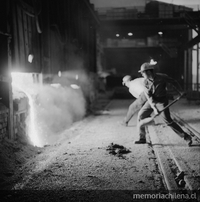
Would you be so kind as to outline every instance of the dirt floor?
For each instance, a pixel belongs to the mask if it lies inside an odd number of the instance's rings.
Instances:
[[[94,113],[79,122],[74,123],[71,128],[66,130],[55,144],[41,148],[7,140],[4,140],[0,146],[0,184],[2,200],[0,201],[121,201],[141,201],[133,194],[144,193],[149,193],[156,194],[166,193],[166,187],[163,181],[154,152],[150,144],[140,145],[134,145],[134,141],[138,139],[136,128],[136,115],[131,121],[128,127],[121,126],[121,123],[128,107],[132,100],[113,100],[109,105],[109,98],[101,98],[94,109]],[[154,199],[151,201],[159,201]]]

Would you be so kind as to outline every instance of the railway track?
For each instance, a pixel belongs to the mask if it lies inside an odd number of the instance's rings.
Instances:
[[[187,132],[192,136],[193,142],[192,146],[189,148],[185,140],[170,129],[171,128],[161,123],[156,119],[156,125],[150,125],[146,128],[149,136],[150,141],[158,161],[159,167],[163,175],[163,180],[167,190],[171,195],[171,200],[173,201],[177,199],[177,195],[179,197],[184,201],[200,201],[200,135],[197,131],[187,124],[175,114],[173,114],[173,117],[183,129],[183,130]]]

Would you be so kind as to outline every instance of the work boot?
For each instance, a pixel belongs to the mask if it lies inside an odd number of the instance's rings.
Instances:
[[[186,133],[184,133],[184,141],[185,139],[188,143],[188,146],[191,146],[192,142],[192,137]]]
[[[135,141],[135,144],[145,144],[146,143],[146,139],[140,139],[137,141]]]

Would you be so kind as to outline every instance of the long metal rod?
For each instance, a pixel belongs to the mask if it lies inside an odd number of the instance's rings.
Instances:
[[[159,116],[161,112],[162,112],[178,101],[179,99],[185,95],[186,94],[183,94],[181,95],[174,100],[166,106],[160,111],[159,112],[158,114],[155,114],[151,117],[146,118],[140,121],[139,124],[141,126],[142,126],[149,123],[154,120],[155,117]]]
[[[12,86],[12,79],[11,75],[12,69],[12,59],[11,46],[10,48],[11,44],[12,37],[10,33],[0,33],[6,36],[7,36],[7,48],[8,66],[8,76],[9,80],[7,84],[8,86],[8,96],[9,104],[8,102],[9,107],[8,122],[8,135],[9,139],[13,139],[15,138],[14,129],[14,114],[13,103]],[[10,0],[9,0],[6,2],[7,16],[11,15],[10,14],[10,7],[11,3]],[[10,32],[9,27],[8,20],[7,23],[7,32]]]
[[[197,43],[197,93],[199,90],[199,43]]]
[[[8,85],[9,93],[8,97],[9,95],[9,109],[8,126],[9,139],[13,139],[15,138],[14,133],[14,118],[13,99],[12,90],[12,86],[11,81],[12,83],[11,72],[12,71],[11,64],[11,51],[10,49],[11,37],[8,37],[7,40],[8,56],[8,66],[9,78],[10,78],[8,83],[7,83]]]

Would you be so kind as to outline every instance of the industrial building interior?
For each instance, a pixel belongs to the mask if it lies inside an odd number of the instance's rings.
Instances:
[[[171,192],[171,187],[175,184],[175,191],[186,192],[199,190],[199,160],[200,138],[199,129],[200,76],[200,3],[196,10],[186,5],[179,5],[152,0],[2,0],[0,8],[0,160],[0,190],[9,190],[1,193],[6,201],[23,201],[20,197],[24,197],[24,201],[70,201],[64,199],[64,195],[76,201],[121,201],[133,201],[133,191]],[[176,99],[177,93],[170,88],[167,89],[169,95],[172,124],[162,124],[157,120],[151,125],[144,128],[148,142],[140,144],[134,144],[139,135],[138,128],[138,118],[135,113],[132,117],[132,123],[124,125],[120,122],[131,105],[135,100],[127,87],[122,85],[122,78],[126,75],[130,75],[134,79],[142,76],[138,71],[144,62],[154,62],[155,66],[155,71],[166,74],[178,81],[185,93]],[[169,128],[175,121],[185,132],[176,135],[177,131]],[[131,2],[131,6],[122,5],[110,6],[110,2]],[[187,133],[192,137],[191,144],[187,143],[185,136]],[[98,6],[102,1],[106,5]],[[67,192],[72,189],[78,192]],[[63,196],[56,192],[61,191]],[[167,173],[163,170],[165,166]],[[168,176],[171,181],[167,181]],[[89,199],[85,200],[89,194]]]
[[[199,71],[197,67],[199,63],[199,36],[198,23],[199,16],[198,12],[193,12],[191,8],[153,1],[146,4],[146,6],[142,8],[141,7],[125,8],[99,9],[99,14],[101,21],[100,34],[102,42],[103,50],[105,54],[104,62],[102,66],[108,69],[115,69],[118,74],[130,74],[134,77],[138,77],[138,70],[141,64],[152,59],[156,60],[158,63],[158,71],[168,74],[178,80],[184,87],[185,91],[197,90],[199,85]]]
[[[1,96],[1,116],[6,117],[2,123],[0,140],[6,138],[15,139],[27,139],[37,146],[46,145],[46,139],[37,141],[37,137],[30,137],[30,133],[36,133],[35,128],[41,131],[53,131],[52,134],[62,131],[64,127],[84,117],[88,107],[98,96],[101,84],[105,86],[104,90],[118,88],[121,84],[121,78],[128,73],[134,78],[138,78],[138,70],[143,62],[153,60],[157,62],[157,70],[172,76],[177,79],[187,93],[187,100],[200,100],[199,71],[200,56],[199,49],[200,37],[199,33],[200,19],[200,11],[194,11],[190,8],[156,1],[141,1],[144,6],[136,6],[129,8],[97,8],[88,0],[79,1],[61,0],[57,1],[51,0],[38,1],[34,0],[19,0],[13,1],[3,0],[1,8],[1,25],[0,32],[1,48],[0,52]],[[58,117],[62,117],[60,112],[50,112],[47,108],[53,108],[52,103],[57,103],[56,107],[64,106],[65,113],[69,114],[67,122],[62,122],[63,117],[55,127],[54,123]],[[44,120],[56,114],[48,124]],[[34,125],[34,119],[39,119],[40,125]],[[58,93],[66,94],[67,100]],[[77,103],[70,102],[69,100],[77,100]],[[71,114],[69,107],[73,109]],[[35,107],[35,112],[31,109]]]

